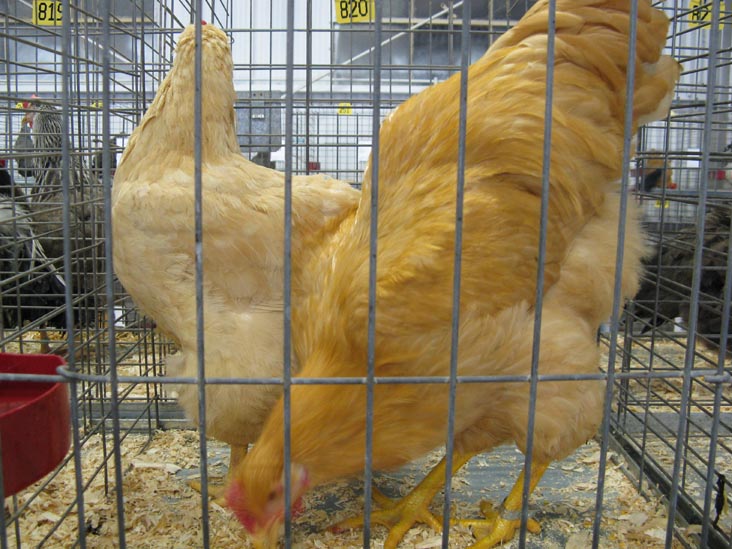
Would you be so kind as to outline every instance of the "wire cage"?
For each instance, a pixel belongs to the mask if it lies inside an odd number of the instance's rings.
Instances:
[[[231,513],[206,496],[226,470],[229,449],[209,433],[204,418],[187,418],[176,400],[188,386],[202,400],[204,389],[234,383],[293,385],[283,358],[281,375],[263,380],[245,376],[224,380],[201,364],[198,377],[164,377],[181,350],[181,341],[139,310],[115,276],[112,197],[117,163],[172,66],[179,33],[186,25],[203,20],[227,32],[234,62],[236,136],[242,155],[254,163],[293,176],[319,175],[360,187],[383,120],[408,98],[458,73],[477,59],[535,3],[527,0],[380,0],[357,2],[325,0],[255,2],[171,0],[0,0],[1,32],[0,154],[3,176],[0,200],[0,350],[10,353],[62,355],[67,363],[54,375],[35,376],[0,369],[0,417],[9,410],[13,383],[59,383],[69,387],[72,448],[52,473],[16,494],[5,494],[0,547],[248,547],[250,540]],[[732,543],[732,516],[725,510],[732,477],[732,435],[729,348],[732,257],[729,246],[732,187],[732,136],[730,132],[732,24],[730,3],[668,0],[653,3],[671,19],[665,51],[681,62],[682,72],[668,117],[626,134],[625,200],[639,204],[649,245],[641,288],[636,300],[615,303],[616,317],[600,327],[598,341],[602,354],[596,378],[609,381],[608,402],[597,436],[566,459],[552,465],[531,501],[524,497],[520,514],[541,519],[542,533],[531,534],[525,519],[511,546],[546,547],[729,547]],[[443,454],[440,449],[396,471],[364,471],[364,478],[344,479],[313,491],[301,516],[285,526],[286,547],[382,547],[387,530],[371,526],[334,533],[325,529],[338,520],[375,509],[370,500],[372,479],[385,493],[397,496],[423,477]],[[474,517],[481,499],[500,501],[525,463],[522,453],[504,446],[470,461],[431,505],[436,516]],[[399,547],[466,547],[475,541],[469,528],[454,525],[444,536],[426,525],[414,525]],[[541,386],[540,372],[511,381]],[[454,397],[458,383],[477,382],[445,375]],[[362,382],[373,389],[372,373],[364,363]],[[207,275],[199,262],[198,290]],[[189,129],[200,146],[201,127]],[[415,375],[409,383],[435,382]],[[447,455],[454,447],[446,431]],[[288,302],[290,278],[283,281]]]

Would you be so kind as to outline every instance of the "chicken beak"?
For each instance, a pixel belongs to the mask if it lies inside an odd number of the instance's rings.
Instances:
[[[267,546],[264,540],[258,536],[252,536],[252,547],[255,549],[265,549]]]
[[[277,522],[268,527],[251,534],[252,544],[254,549],[275,549],[278,545],[280,530],[280,526]]]

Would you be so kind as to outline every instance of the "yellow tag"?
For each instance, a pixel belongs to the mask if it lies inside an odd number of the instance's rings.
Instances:
[[[62,23],[62,1],[48,0],[33,0],[32,24],[44,26],[60,26]]]
[[[343,102],[338,104],[338,115],[352,115],[352,107],[351,103],[347,102]]]
[[[346,24],[372,21],[374,10],[373,0],[334,0],[335,6],[336,22],[340,24]]]
[[[689,8],[692,12],[689,14],[690,26],[697,27],[704,25],[709,29],[710,25],[706,24],[712,21],[712,0],[689,0]],[[724,26],[723,18],[726,16],[723,3],[720,7],[720,16],[719,29],[722,30]]]
[[[661,202],[660,200],[656,200],[655,203],[655,207],[657,208],[661,208]],[[663,208],[665,209],[669,207],[670,205],[670,201],[666,200],[664,203]]]

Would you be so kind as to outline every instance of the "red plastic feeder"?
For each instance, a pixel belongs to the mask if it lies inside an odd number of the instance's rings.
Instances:
[[[2,447],[2,464],[5,498],[16,493],[37,481],[53,470],[67,454],[70,444],[70,413],[68,387],[65,383],[22,381],[0,381],[0,443]],[[62,358],[54,355],[25,355],[0,353],[0,373],[48,375],[56,375],[56,368],[66,363]]]

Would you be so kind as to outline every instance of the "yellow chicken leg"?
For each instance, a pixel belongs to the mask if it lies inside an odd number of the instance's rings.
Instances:
[[[446,463],[444,457],[429,473],[410,493],[400,500],[394,500],[382,494],[377,490],[373,489],[373,498],[382,508],[371,513],[371,522],[389,528],[389,533],[384,544],[384,549],[395,549],[408,530],[415,524],[419,522],[428,525],[438,532],[442,531],[442,520],[435,517],[429,509],[429,505],[439,490],[443,487],[445,480]],[[354,517],[345,520],[331,527],[335,531],[353,528],[362,527],[364,523],[364,517]],[[453,455],[453,474],[469,461],[475,454],[457,454]]]
[[[489,502],[481,502],[481,510],[487,518],[482,520],[460,520],[456,522],[462,525],[471,527],[475,536],[479,540],[468,549],[487,549],[511,540],[522,522],[520,516],[522,505],[522,500],[525,478],[523,469],[520,475],[508,496],[497,511]],[[536,464],[532,466],[530,484],[529,495],[533,492],[547,468],[549,464]],[[541,531],[539,523],[533,519],[529,519],[527,523],[528,531],[535,534]]]
[[[214,502],[220,505],[225,505],[224,496],[224,488],[228,484],[229,476],[237,465],[243,460],[247,453],[247,445],[241,446],[237,446],[231,445],[230,450],[229,468],[223,482],[208,482],[208,491],[209,497],[213,498]],[[200,493],[201,491],[201,482],[198,480],[192,480],[188,482],[189,486]]]

